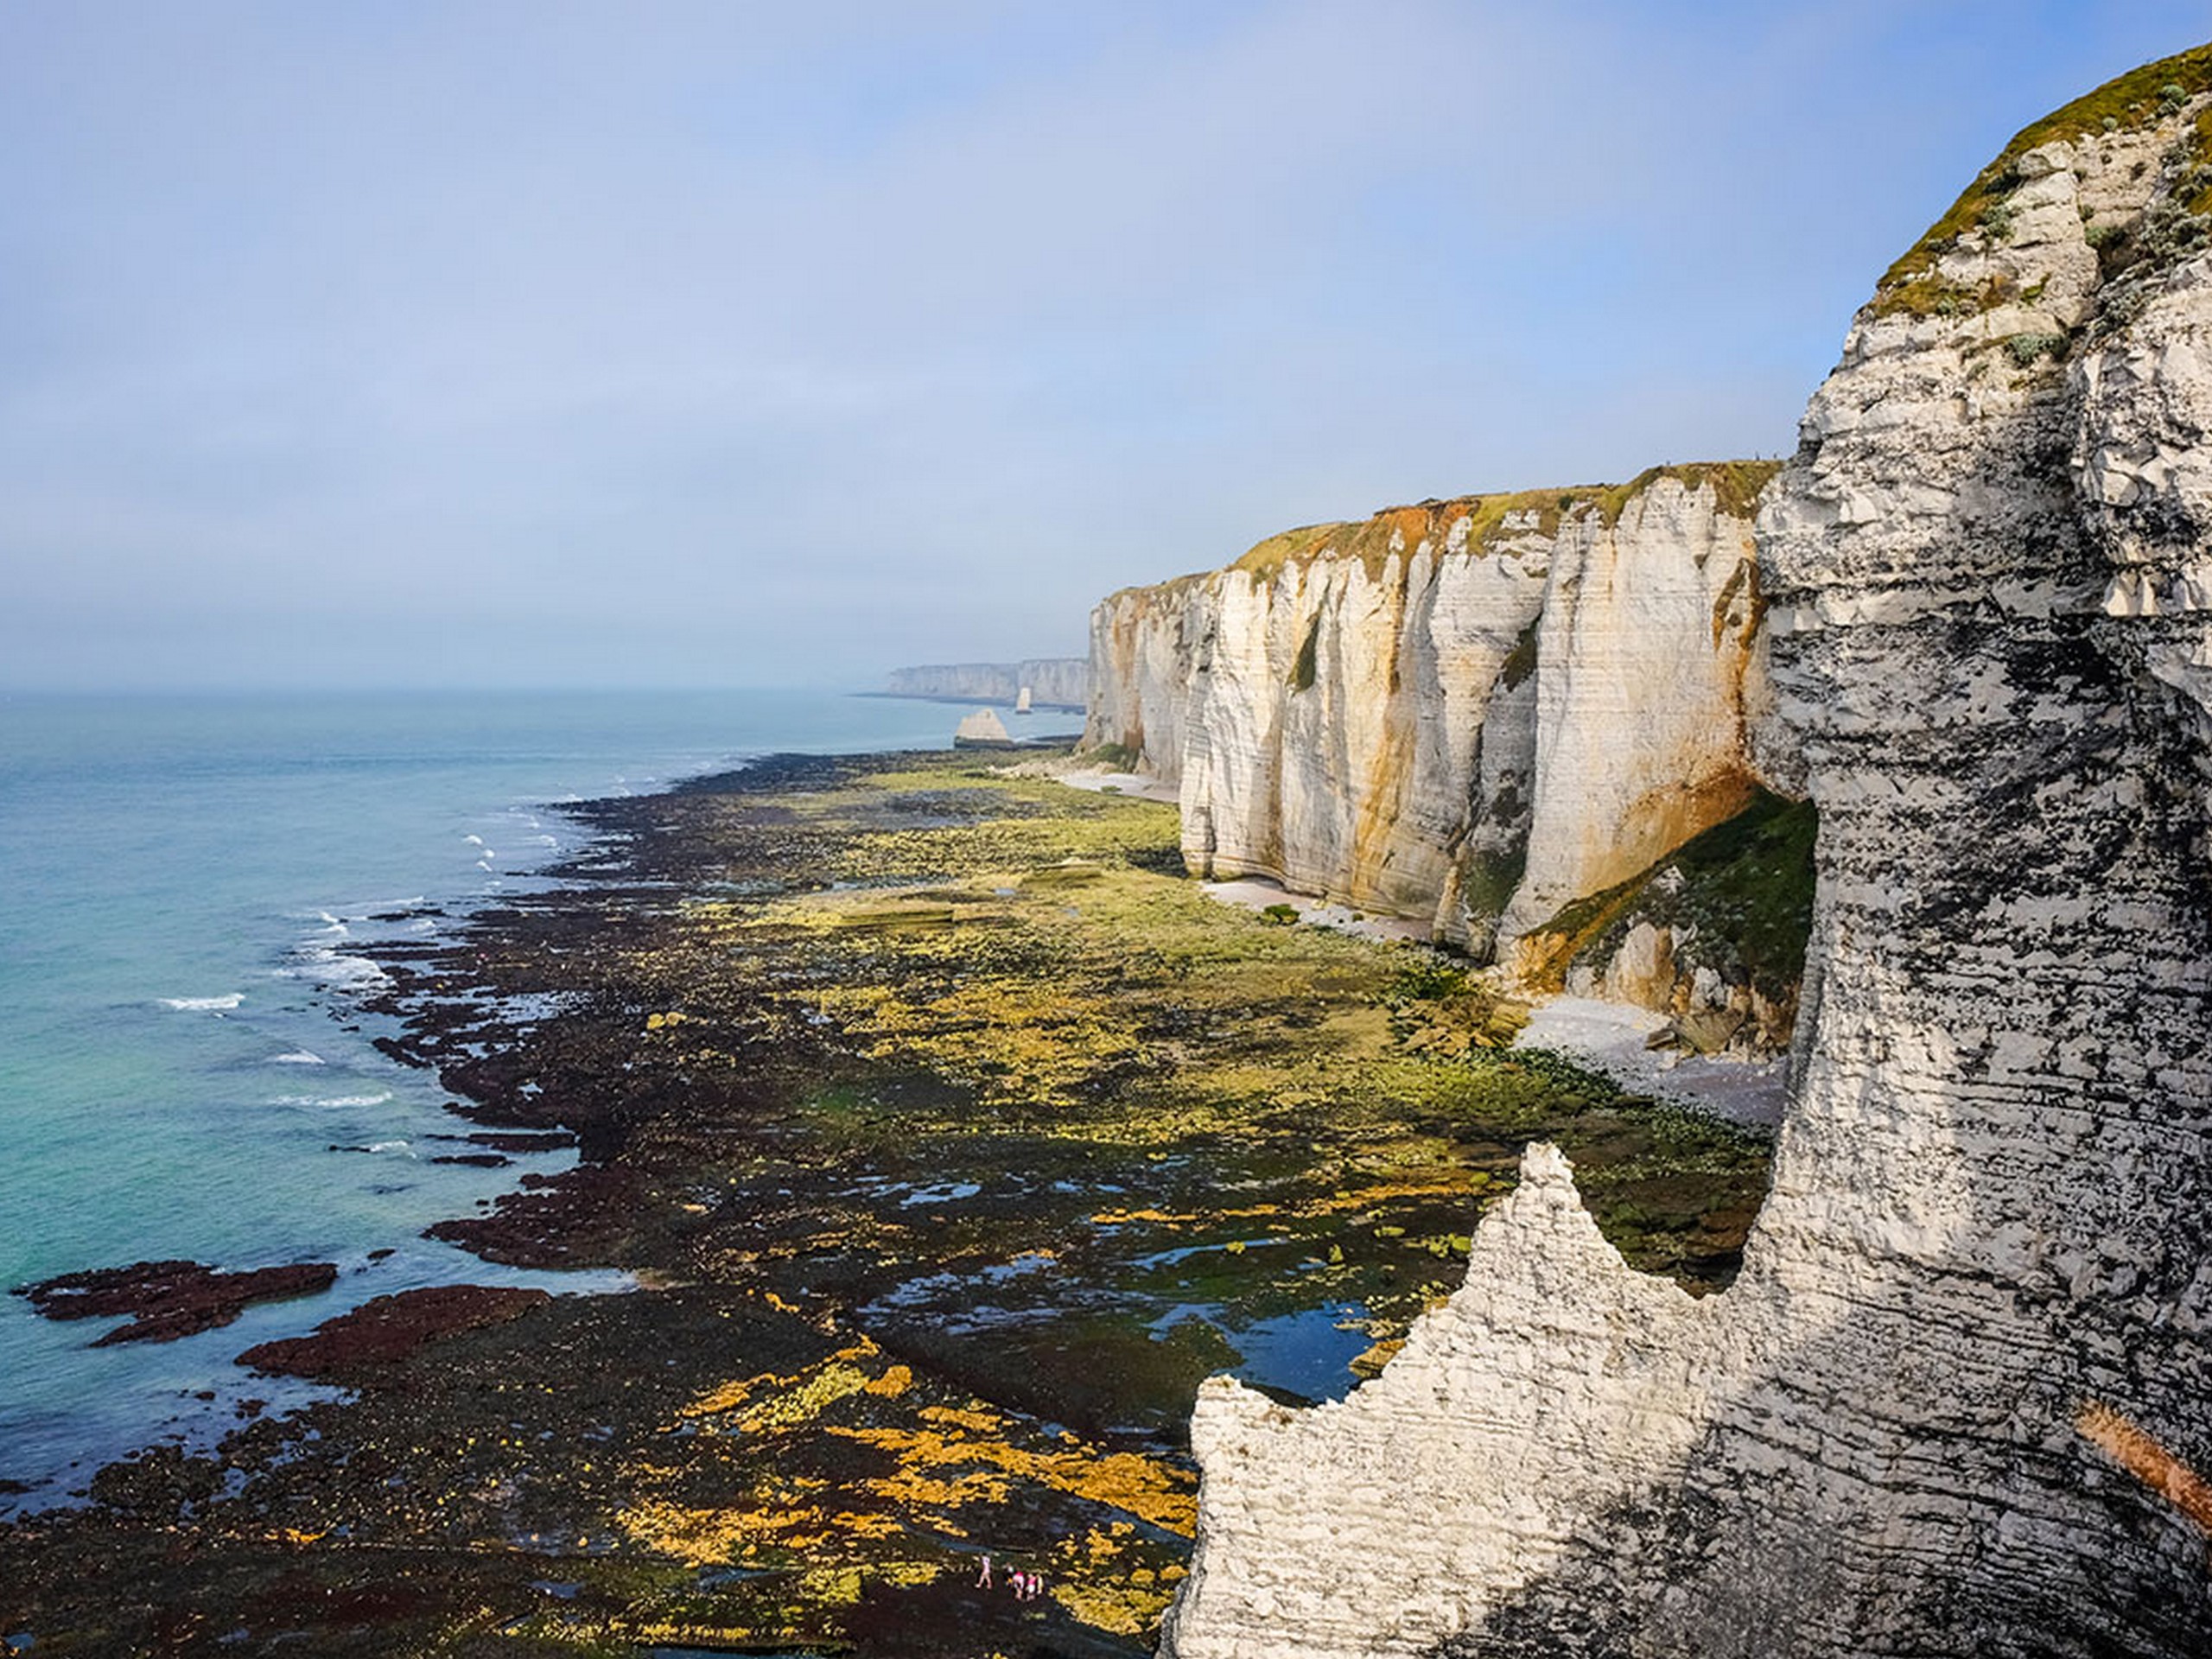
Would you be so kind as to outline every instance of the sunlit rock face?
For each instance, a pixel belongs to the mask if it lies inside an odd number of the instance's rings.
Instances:
[[[2196,122],[2212,82],[2212,51],[2167,63],[2026,133],[1859,315],[1758,520],[1779,757],[1819,806],[1818,893],[1790,1104],[1768,1198],[1733,1288],[1697,1302],[1631,1273],[1588,1229],[1555,1154],[1533,1149],[1521,1189],[1483,1221],[1466,1287],[1422,1321],[1400,1361],[1338,1405],[1290,1412],[1224,1381],[1207,1385],[1192,1426],[1205,1473],[1195,1566],[1167,1626],[1172,1655],[2187,1655],[2212,1651],[2211,1490],[2189,1470],[2212,1471],[2212,870],[2207,870],[2207,531],[2212,531],[2212,259],[2186,221],[2208,198]]]
[[[1274,537],[1228,570],[1113,595],[1093,613],[1090,743],[1120,745],[1154,775],[1179,783],[1185,861],[1205,876],[1267,875],[1298,891],[1421,921],[1483,956],[1573,899],[1623,880],[1745,804],[1753,779],[1745,721],[1759,696],[1754,636],[1759,607],[1749,504],[1770,468],[1743,464],[1660,471],[1624,489],[1555,491],[1435,502]]]
[[[1091,614],[1087,723],[1082,741],[1085,749],[1111,748],[1138,771],[1173,785],[1182,773],[1185,713],[1196,664],[1211,625],[1214,600],[1207,577],[1193,576],[1163,584],[1122,590],[1100,603]]]

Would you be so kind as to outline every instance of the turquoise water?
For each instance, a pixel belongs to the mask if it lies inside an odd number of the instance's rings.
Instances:
[[[442,903],[452,910],[537,884],[530,873],[579,842],[558,802],[642,791],[768,751],[942,747],[959,712],[943,705],[821,693],[429,694],[143,699],[0,697],[0,1167],[8,1171],[0,1231],[0,1286],[148,1258],[187,1257],[233,1268],[304,1259],[339,1262],[340,1284],[324,1296],[251,1310],[235,1325],[173,1344],[87,1347],[109,1323],[54,1324],[0,1296],[0,1477],[35,1484],[32,1505],[62,1498],[101,1458],[165,1435],[198,1441],[231,1421],[236,1397],[302,1398],[230,1363],[252,1342],[302,1331],[366,1297],[431,1282],[522,1281],[558,1290],[619,1290],[615,1276],[514,1274],[417,1236],[432,1221],[470,1212],[527,1172],[560,1169],[573,1154],[539,1154],[494,1172],[429,1164],[462,1124],[443,1114],[435,1080],[378,1054],[350,1010],[375,970],[347,950],[367,938],[436,929],[433,918],[378,924],[372,918]]]

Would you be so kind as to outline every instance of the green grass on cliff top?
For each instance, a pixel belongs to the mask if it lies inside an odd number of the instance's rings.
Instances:
[[[2212,90],[2212,43],[2132,70],[2024,128],[1910,249],[1899,257],[1878,282],[1874,302],[1878,315],[1902,310],[1921,311],[1930,293],[1935,264],[1960,235],[1976,227],[1993,202],[2008,194],[2018,181],[2017,162],[2029,151],[2044,143],[2147,126],[2165,113],[2166,87],[2178,86],[2186,99]]]
[[[1443,499],[1382,510],[1365,520],[1323,523],[1284,531],[1261,541],[1225,569],[1244,571],[1261,580],[1271,579],[1287,565],[1328,558],[1360,560],[1372,576],[1379,576],[1391,555],[1394,533],[1402,541],[1402,570],[1424,539],[1440,550],[1459,518],[1471,518],[1465,546],[1478,556],[1502,540],[1509,515],[1534,512],[1540,533],[1552,536],[1564,516],[1594,512],[1607,527],[1616,523],[1627,504],[1662,479],[1672,479],[1692,490],[1708,486],[1715,491],[1719,511],[1738,518],[1751,518],[1760,493],[1781,467],[1779,461],[1733,461],[1661,465],[1647,469],[1625,484],[1575,485]],[[1117,591],[1111,600],[1135,594],[1173,598],[1220,573],[1207,569]]]
[[[1382,510],[1367,519],[1300,527],[1265,538],[1229,567],[1266,580],[1288,564],[1326,557],[1359,560],[1376,576],[1395,550],[1407,562],[1424,540],[1440,550],[1459,519],[1471,518],[1465,546],[1478,555],[1502,539],[1509,516],[1534,512],[1541,534],[1554,535],[1563,518],[1593,512],[1608,527],[1617,522],[1628,504],[1662,479],[1672,479],[1692,491],[1708,486],[1715,492],[1719,512],[1748,519],[1761,492],[1780,467],[1777,461],[1729,461],[1654,466],[1624,484],[1571,486],[1439,499]]]

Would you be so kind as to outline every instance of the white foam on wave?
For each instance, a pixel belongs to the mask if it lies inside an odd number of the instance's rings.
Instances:
[[[321,1065],[327,1063],[321,1057],[308,1051],[302,1049],[275,1055],[271,1059],[272,1064],[312,1065]]]
[[[282,976],[310,979],[328,989],[361,995],[385,989],[391,982],[378,964],[361,957],[346,955],[330,946],[310,944],[295,951],[297,967],[277,970]]]
[[[415,1156],[409,1141],[402,1139],[369,1143],[367,1149],[371,1154],[403,1153],[410,1157]]]
[[[371,1107],[388,1103],[393,1096],[388,1090],[376,1094],[324,1096],[308,1095],[289,1095],[272,1097],[271,1105],[321,1109],[342,1109]]]
[[[175,1011],[186,1012],[222,1012],[237,1009],[245,998],[242,992],[213,996],[159,999],[162,1005]]]
[[[315,918],[328,926],[368,921],[378,916],[408,911],[428,902],[427,894],[418,894],[385,899],[371,899],[343,902],[310,912],[302,912],[302,919]]]

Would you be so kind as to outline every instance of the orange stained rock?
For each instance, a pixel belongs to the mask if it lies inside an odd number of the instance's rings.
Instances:
[[[2179,1511],[2201,1530],[2212,1534],[2212,1486],[2143,1428],[2107,1404],[2090,1401],[2081,1407],[2075,1420],[2078,1431],[2112,1458],[2114,1462]]]

